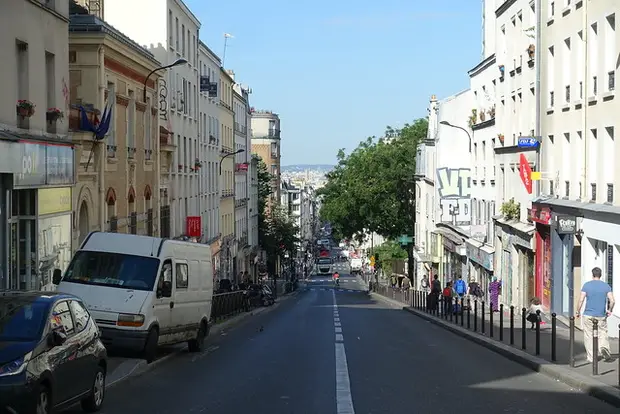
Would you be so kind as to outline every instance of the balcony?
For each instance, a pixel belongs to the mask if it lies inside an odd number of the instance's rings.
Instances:
[[[81,144],[85,141],[92,142],[93,138],[93,132],[82,129],[80,110],[77,106],[72,106],[69,110],[69,115],[68,119],[69,125],[69,131],[72,141],[77,144]],[[97,120],[99,120],[100,112],[93,108],[86,107],[85,109],[88,120],[92,125]]]
[[[237,122],[234,123],[234,128],[235,132],[237,132],[241,134],[246,134],[247,132],[247,127]]]
[[[269,138],[280,139],[280,130],[278,129],[270,129],[268,132],[268,136]]]
[[[160,152],[167,152],[172,153],[175,151],[176,147],[173,142],[172,135],[171,131],[168,131],[164,126],[160,126]]]
[[[221,198],[225,198],[234,197],[234,190],[233,190],[227,189],[229,190],[222,190],[221,197]]]

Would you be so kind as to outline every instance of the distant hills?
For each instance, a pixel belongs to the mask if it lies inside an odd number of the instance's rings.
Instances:
[[[324,172],[325,173],[331,171],[334,167],[334,165],[322,164],[299,164],[293,165],[282,166],[281,169],[282,172],[302,172],[308,170],[320,172]]]

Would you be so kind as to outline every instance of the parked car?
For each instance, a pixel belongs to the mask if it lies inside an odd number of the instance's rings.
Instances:
[[[155,360],[159,346],[187,342],[190,352],[199,352],[203,349],[205,339],[209,332],[213,293],[213,269],[210,246],[204,244],[128,234],[93,232],[88,235],[76,253],[63,276],[55,271],[53,283],[58,285],[58,291],[73,294],[82,298],[101,329],[103,343],[109,347],[143,352],[145,359],[149,362]]]
[[[85,412],[94,412],[100,409],[104,401],[107,364],[106,348],[100,340],[100,331],[82,301],[76,296],[51,292],[0,292],[0,412],[24,414],[46,414],[80,402]]]

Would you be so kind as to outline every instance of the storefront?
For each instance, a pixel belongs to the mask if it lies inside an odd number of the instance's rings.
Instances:
[[[443,258],[443,274],[439,275],[443,285],[448,281],[453,281],[461,277],[467,277],[468,266],[465,246],[464,241],[461,237],[443,229],[442,237],[443,241],[443,249],[444,253]]]
[[[210,244],[211,251],[213,278],[215,284],[220,279],[220,254],[221,244],[219,238]]]
[[[493,276],[494,268],[494,248],[474,239],[468,239],[465,244],[466,248],[466,254],[470,262],[468,280],[477,281],[481,286],[485,293],[488,289],[488,284]]]
[[[74,158],[72,145],[63,143],[49,143],[30,141],[0,141],[0,234],[5,235],[0,242],[0,288],[15,290],[35,290],[51,288],[50,280],[53,269],[58,268],[64,271],[71,258],[72,208],[71,187],[74,183]]]
[[[573,262],[574,238],[577,227],[577,218],[574,216],[552,213],[551,239],[552,259],[552,274],[554,275],[552,285],[552,312],[566,316],[574,315],[574,295]]]
[[[535,292],[537,297],[541,299],[543,307],[549,311],[552,307],[552,288],[553,280],[551,270],[552,253],[551,246],[551,212],[549,208],[533,203],[532,206],[530,218],[536,224],[535,239]]]

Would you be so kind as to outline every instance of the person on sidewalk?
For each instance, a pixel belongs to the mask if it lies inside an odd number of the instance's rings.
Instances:
[[[527,317],[527,321],[531,322],[531,329],[533,330],[536,326],[536,322],[542,323],[543,307],[542,309],[541,301],[537,296],[531,299]],[[541,313],[537,313],[538,310]]]
[[[605,282],[601,280],[602,272],[599,267],[592,268],[592,280],[587,282],[583,285],[577,309],[576,317],[580,317],[580,311],[585,302],[585,306],[583,323],[584,343],[588,362],[593,362],[593,322],[595,319],[598,323],[598,342],[599,354],[608,362],[613,361],[610,349],[608,334],[607,317],[611,316],[615,303],[611,287]]]
[[[489,284],[490,302],[491,312],[499,312],[499,296],[501,293],[501,282],[498,281],[497,277],[493,277],[493,281]]]
[[[430,291],[428,295],[427,302],[430,310],[438,310],[439,298],[441,291],[441,284],[439,280],[438,275],[434,275],[433,281],[432,282]]]
[[[459,302],[461,301],[467,292],[467,285],[465,281],[463,280],[461,275],[460,275],[455,283],[454,288],[455,291],[458,296]]]

